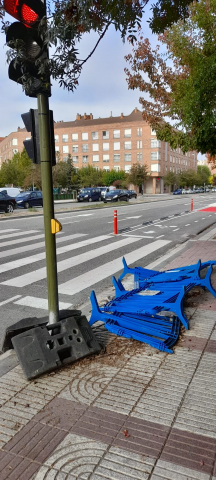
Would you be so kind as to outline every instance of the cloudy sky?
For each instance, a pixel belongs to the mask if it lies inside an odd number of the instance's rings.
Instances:
[[[139,100],[139,91],[134,91],[128,90],[124,70],[126,63],[123,57],[130,52],[130,46],[127,41],[123,43],[119,33],[115,32],[114,28],[110,28],[100,43],[96,51],[84,66],[80,79],[78,89],[73,93],[67,91],[59,87],[57,82],[53,82],[52,93],[50,100],[50,109],[53,109],[55,122],[60,120],[67,121],[75,120],[76,114],[92,113],[94,118],[111,116],[111,111],[113,116],[119,116],[122,112],[126,115],[130,114],[135,107],[140,107]],[[11,131],[16,131],[18,126],[23,127],[21,114],[26,112],[31,108],[37,108],[35,99],[25,96],[21,86],[8,79],[8,66],[6,62],[6,56],[5,35],[0,33],[0,97],[1,103],[0,126],[0,136],[7,136]],[[81,58],[85,58],[93,48],[98,38],[96,34],[87,34],[80,45]],[[150,16],[147,10],[142,23],[142,26],[145,37],[150,38],[153,45],[157,44],[157,36],[153,35],[150,30],[146,21]],[[7,18],[12,22],[12,17]]]

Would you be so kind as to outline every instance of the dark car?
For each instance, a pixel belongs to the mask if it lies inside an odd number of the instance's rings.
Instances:
[[[100,188],[96,188],[96,187],[94,188],[87,188],[81,189],[77,197],[77,201],[79,202],[84,201],[93,202],[91,201],[101,200],[101,192]]]
[[[129,195],[127,190],[123,190],[115,189],[117,190],[112,190],[107,193],[106,194],[103,201],[105,203],[113,201],[129,201]]]
[[[132,190],[129,190],[127,191],[129,195],[129,198],[137,198],[137,194],[136,191]]]
[[[177,195],[182,194],[182,190],[180,189],[176,189],[173,193],[173,195]]]
[[[13,211],[16,207],[16,199],[12,197],[9,196],[6,192],[7,191],[1,191],[0,194],[0,211],[4,211],[6,213],[12,213]]]
[[[27,209],[27,208],[39,206],[43,207],[43,201],[42,192],[40,191],[27,191],[21,193],[16,197],[17,207],[23,207]]]

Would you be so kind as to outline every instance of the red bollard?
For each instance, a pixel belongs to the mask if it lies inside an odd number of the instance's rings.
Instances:
[[[117,234],[117,210],[114,210],[114,234]]]
[[[193,199],[191,199],[191,213],[193,210]]]

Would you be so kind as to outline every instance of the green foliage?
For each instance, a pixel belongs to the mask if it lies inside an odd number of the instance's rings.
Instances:
[[[126,70],[129,88],[133,89],[137,88],[146,95],[140,99],[143,109],[143,117],[152,127],[156,132],[158,139],[169,142],[172,148],[180,147],[183,152],[191,149],[204,153],[209,152],[212,156],[216,154],[216,135],[215,131],[216,117],[216,77],[215,73],[216,57],[216,39],[215,32],[216,0],[202,0],[198,2],[192,2],[189,8],[189,18],[184,21],[180,21],[164,32],[159,38],[160,43],[156,48],[152,48],[149,40],[141,37],[132,54],[127,57],[132,71]],[[164,53],[164,46],[167,53]],[[150,97],[150,101],[145,99]]]
[[[11,160],[6,160],[2,165],[0,172],[0,186],[3,187],[6,185],[12,184],[16,187],[24,187],[25,178],[31,173],[32,166],[32,162],[29,158],[25,149],[20,153],[14,154]]]
[[[130,183],[140,187],[150,174],[149,170],[147,165],[142,165],[138,163],[132,165],[130,174],[128,179]]]
[[[174,173],[170,171],[171,172],[169,172],[163,177],[164,179],[164,185],[166,186],[170,186],[178,183],[177,180],[177,175]]]
[[[116,171],[113,169],[109,171],[103,171],[103,183],[101,184],[108,186],[113,185],[115,181],[119,180],[123,181],[126,179],[126,175],[124,171],[123,170],[117,171]]]
[[[205,184],[206,185],[210,184],[211,172],[209,168],[205,165],[203,166],[198,166],[197,169],[197,182],[196,184],[200,186]]]

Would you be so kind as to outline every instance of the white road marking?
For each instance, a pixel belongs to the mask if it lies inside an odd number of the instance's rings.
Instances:
[[[180,229],[178,228],[177,228],[172,231],[176,231]]]
[[[58,273],[66,270],[74,266],[79,265],[93,259],[117,249],[124,247],[140,240],[141,239],[132,237],[109,244],[73,257],[67,259],[57,263],[57,267]],[[20,288],[34,283],[45,278],[47,274],[46,271],[46,266],[36,270],[13,278],[4,282],[1,282],[2,285],[6,285]]]
[[[12,302],[17,299],[21,297],[21,295],[17,295],[15,296],[10,298],[1,302],[0,301],[0,306],[4,305],[8,303]]]
[[[128,220],[131,219],[137,219],[141,217],[141,215],[139,216],[133,216],[125,218]]]
[[[13,244],[28,242],[44,237],[44,234],[38,234],[40,235],[31,236],[19,239],[3,242],[0,243],[0,248],[6,246],[15,245]],[[26,235],[26,232],[25,233]]]
[[[171,225],[168,227],[172,228],[176,228],[178,226],[171,226]]]
[[[10,229],[8,229],[0,230],[0,233],[6,233],[21,230],[19,229],[18,229],[14,228],[16,229],[12,228]]]
[[[160,224],[154,224],[154,226],[161,227],[163,226]]]
[[[63,220],[66,218],[71,218],[69,219],[74,218],[81,217],[92,216],[93,214],[94,213],[89,213],[87,214],[81,214],[66,216],[62,217],[58,217],[59,221],[60,219]],[[57,211],[56,214],[57,215],[58,215]]]
[[[9,235],[9,233],[5,235],[1,235],[0,237],[0,241],[2,239],[10,238],[8,237],[14,237],[12,238],[16,237],[30,234],[34,233],[38,233],[40,231],[36,230],[31,230],[29,231],[23,231],[16,233],[11,232]]]
[[[59,286],[59,293],[70,295],[73,295],[103,280],[109,276],[114,274],[122,269],[122,256],[116,259],[81,275],[64,283]],[[170,243],[170,241],[166,240],[158,240],[153,243],[144,246],[125,255],[125,258],[128,265],[135,262],[140,259],[161,248]]]
[[[0,273],[6,272],[13,269],[22,267],[23,266],[40,261],[46,258],[46,254],[47,253],[44,252],[37,254],[27,257],[13,261],[0,265]],[[57,248],[57,256],[63,253],[66,253],[70,251],[103,241],[108,239],[111,237],[108,235],[103,235],[98,237],[97,237],[81,241],[82,242],[75,243],[71,245],[67,245],[59,248]]]
[[[155,233],[155,231],[147,231],[144,233]]]
[[[187,224],[184,226],[189,226],[191,224]]]
[[[120,235],[122,236],[126,236],[131,237],[135,238],[133,237],[140,238],[155,238],[152,236],[140,235],[138,235],[134,234],[136,235],[124,233]]]
[[[195,221],[193,222],[196,223],[199,221],[197,220]]]
[[[44,247],[45,247],[45,242],[43,241],[44,242],[39,242],[37,243],[24,246],[15,248],[13,249],[0,252],[0,258],[10,257],[11,256],[25,252],[30,251]],[[87,235],[88,234],[75,234],[71,235],[58,237],[57,235],[56,242],[57,244],[60,243]]]
[[[158,238],[156,239],[163,237],[165,235],[161,235],[155,238]]]
[[[15,302],[14,303],[14,304],[19,305],[26,306],[39,309],[48,310],[48,300],[43,298],[39,298],[30,296],[26,296]],[[72,305],[71,303],[59,302],[59,306],[60,310],[66,309],[70,307]]]

